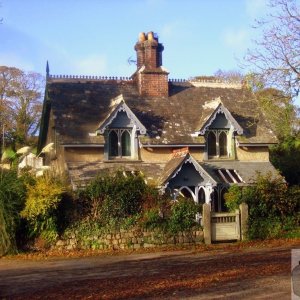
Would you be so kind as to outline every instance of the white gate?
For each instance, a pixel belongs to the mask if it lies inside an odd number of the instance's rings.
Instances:
[[[236,240],[240,240],[241,238],[240,221],[240,213],[238,209],[235,213],[211,213],[211,237],[212,241],[221,241]]]

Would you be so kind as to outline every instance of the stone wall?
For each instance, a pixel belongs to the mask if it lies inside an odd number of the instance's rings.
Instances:
[[[116,250],[123,249],[136,249],[145,248],[164,247],[178,245],[194,245],[203,243],[203,231],[200,229],[194,230],[190,232],[179,232],[178,234],[174,235],[157,230],[151,231],[143,229],[144,230],[139,229],[125,230],[122,229],[115,232],[107,233],[97,236],[99,235],[88,236],[79,238],[78,234],[70,232],[64,240],[58,240],[53,248],[69,250],[78,249],[112,249]]]

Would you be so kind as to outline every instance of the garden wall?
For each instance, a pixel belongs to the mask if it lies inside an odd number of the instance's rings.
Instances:
[[[203,231],[200,229],[194,230],[187,232],[180,232],[176,234],[165,233],[158,230],[135,229],[127,230],[121,229],[118,231],[103,234],[100,236],[95,235],[82,237],[77,236],[76,232],[68,234],[66,239],[57,241],[54,248],[59,249],[71,250],[76,249],[111,249],[115,250],[122,249],[136,249],[145,248],[164,247],[178,245],[194,245],[203,243]]]

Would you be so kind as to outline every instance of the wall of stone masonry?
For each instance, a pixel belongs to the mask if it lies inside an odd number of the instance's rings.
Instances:
[[[158,230],[143,230],[139,229],[125,230],[121,229],[121,230],[100,235],[87,236],[83,238],[78,238],[76,233],[69,233],[66,239],[57,241],[54,248],[62,250],[87,249],[98,249],[102,250],[111,249],[115,250],[124,249],[133,249],[163,247],[178,245],[194,245],[203,243],[203,232],[201,228],[190,232],[180,232],[175,235],[169,233],[165,233]]]

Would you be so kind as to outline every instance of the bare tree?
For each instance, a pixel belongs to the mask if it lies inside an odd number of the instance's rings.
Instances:
[[[299,2],[296,0],[270,0],[269,5],[270,10],[267,16],[263,19],[257,21],[256,28],[262,30],[262,36],[254,42],[256,46],[252,49],[248,50],[245,60],[252,66],[254,73],[261,77],[261,81],[265,82],[269,85],[284,91],[293,97],[299,95],[300,87],[300,15]]]
[[[214,76],[219,79],[225,82],[232,83],[241,83],[243,80],[244,82],[244,76],[240,71],[236,70],[232,70],[226,71],[220,69],[214,73]]]
[[[44,83],[44,79],[42,75],[32,72],[25,72],[16,68],[0,66],[0,120],[3,134],[2,139],[4,138],[9,139],[11,143],[19,147],[29,142],[29,138],[36,133],[38,129],[42,106],[42,90]]]

